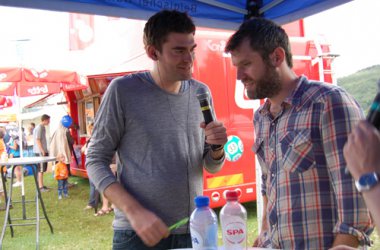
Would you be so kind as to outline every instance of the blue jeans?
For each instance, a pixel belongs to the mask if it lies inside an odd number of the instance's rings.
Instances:
[[[191,238],[190,234],[185,234],[175,235],[171,234],[168,238],[161,240],[157,245],[153,247],[149,247],[145,246],[141,239],[137,235],[134,231],[130,230],[114,230],[113,245],[113,250],[163,250],[179,248],[192,248]]]
[[[33,146],[28,146],[27,149],[27,155],[28,157],[32,157],[36,155],[35,154],[33,151]]]
[[[94,207],[95,207],[96,203],[96,197],[95,199],[96,190],[94,185],[90,179],[89,181],[90,189],[89,198],[88,205]]]
[[[58,180],[58,195],[61,196],[62,196],[62,192],[65,196],[67,195],[68,195],[67,181],[68,183],[67,179],[63,179],[65,180]]]

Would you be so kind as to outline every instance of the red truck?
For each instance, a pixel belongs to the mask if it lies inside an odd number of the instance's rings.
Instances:
[[[223,168],[219,173],[213,174],[204,171],[204,194],[210,197],[211,207],[219,207],[225,204],[224,194],[226,190],[234,189],[240,192],[240,202],[246,202],[256,200],[256,170],[258,166],[252,148],[254,139],[253,114],[262,101],[258,100],[249,100],[245,93],[243,84],[236,77],[236,70],[232,64],[229,54],[224,53],[225,44],[233,31],[198,28],[195,36],[197,45],[196,58],[194,65],[194,78],[208,84],[213,96],[215,111],[218,119],[226,125],[229,140],[225,147],[227,159]],[[134,72],[119,72],[87,76],[90,84],[87,90],[70,91],[66,93],[70,115],[80,128],[74,135],[78,145],[77,151],[78,164],[73,162],[71,171],[74,175],[88,177],[84,166],[85,158],[80,152],[79,148],[85,143],[87,135],[87,126],[92,121],[99,107],[103,93],[113,78]],[[331,63],[334,56],[330,54],[330,50],[328,44],[322,44],[304,37],[303,19],[283,26],[290,37],[294,63],[294,69],[296,73],[305,75],[310,79],[318,80],[333,83],[333,77],[331,69]],[[141,66],[138,70],[146,70],[145,66]],[[149,62],[142,62],[141,65],[145,65]]]

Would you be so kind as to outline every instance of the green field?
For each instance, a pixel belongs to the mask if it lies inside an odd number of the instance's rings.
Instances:
[[[51,234],[48,226],[46,220],[41,220],[40,227],[40,249],[73,249],[86,250],[97,249],[102,250],[107,249],[111,249],[113,232],[111,226],[113,214],[97,217],[93,216],[93,211],[84,211],[83,209],[87,202],[89,190],[88,180],[80,178],[72,177],[69,182],[78,182],[77,186],[69,189],[70,198],[58,201],[56,181],[52,178],[51,174],[47,173],[44,179],[46,185],[54,189],[50,192],[42,194],[49,218],[54,228],[54,234]],[[36,238],[35,231],[35,226],[14,227],[14,237],[11,238],[9,226],[3,242],[3,249],[35,249]],[[251,246],[258,233],[257,227],[256,210],[256,203],[253,202],[244,204],[248,212],[248,226],[249,236],[248,241]],[[30,176],[25,178],[25,182],[26,196],[27,200],[33,199],[35,191],[34,180]],[[21,217],[21,204],[14,203],[14,207],[11,211],[12,218]],[[32,202],[27,205],[27,218],[35,217],[35,206]],[[20,200],[21,192],[21,188],[14,188],[13,201]],[[380,249],[380,241],[377,234],[373,234],[372,237],[376,245],[371,249]],[[0,210],[0,216],[4,216],[4,212]],[[219,233],[219,241],[221,245],[221,237]],[[214,210],[219,214],[219,209]]]

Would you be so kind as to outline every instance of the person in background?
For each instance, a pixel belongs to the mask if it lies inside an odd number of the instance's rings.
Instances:
[[[9,146],[9,158],[19,158],[20,156],[20,155],[19,136],[17,134],[13,134],[8,144]],[[13,187],[18,187],[22,185],[22,167],[20,166],[16,166],[14,172],[16,177],[16,181],[13,185]]]
[[[67,166],[69,173],[69,177],[70,175],[70,163],[72,158],[71,156],[72,152],[71,147],[72,149],[74,143],[74,139],[72,137],[68,128],[64,126],[62,121],[61,121],[58,126],[58,127],[51,138],[49,148],[49,154],[53,156],[57,157],[59,153],[63,154],[65,158],[65,162]],[[68,184],[69,188],[73,185]]]
[[[70,150],[76,165],[79,165],[79,160],[78,162],[77,156],[75,152],[74,145],[75,145],[75,141],[73,137],[72,138],[72,134],[76,134],[79,129],[79,125],[73,122],[69,127],[67,131],[67,136],[69,144]],[[76,183],[69,183],[69,187],[72,186],[76,185]],[[71,176],[71,168],[69,165],[69,176]]]
[[[9,149],[8,144],[11,138],[11,137],[8,132],[6,128],[7,127],[2,126],[1,125],[0,130],[2,130],[4,134],[3,140],[5,144],[6,148],[6,152],[9,153]]]
[[[21,128],[22,132],[22,146],[23,144],[22,148],[23,150],[23,154],[25,157],[25,153],[27,149],[27,139],[25,131],[25,128],[23,127]]]
[[[100,193],[101,195],[102,205],[101,209],[94,214],[94,216],[102,216],[106,215],[110,213],[114,210],[112,205],[109,201],[107,197],[102,193]],[[111,171],[112,171],[114,175],[116,171],[115,169],[116,157],[116,153],[111,163],[110,166]]]
[[[28,156],[34,156],[33,149],[34,145],[34,141],[33,134],[35,127],[35,122],[34,124],[33,122],[29,124],[27,128],[26,140],[27,144],[27,148]]]
[[[163,10],[150,17],[144,28],[144,43],[147,56],[152,59],[154,65],[151,71],[137,73],[114,79],[107,89],[96,115],[94,129],[87,153],[86,168],[97,189],[107,197],[115,207],[113,249],[159,249],[188,248],[192,246],[188,223],[170,232],[168,227],[182,219],[190,216],[195,207],[193,201],[195,196],[203,194],[203,168],[212,173],[218,172],[223,166],[225,155],[223,147],[227,140],[226,129],[222,123],[216,120],[205,125],[197,95],[200,88],[209,93],[208,86],[192,78],[192,72],[196,45],[194,37],[195,33],[195,26],[188,14],[173,10]],[[117,180],[109,166],[116,151],[117,155]],[[219,146],[211,148],[211,143]],[[212,106],[212,96],[210,102]]]
[[[58,153],[57,156],[58,163],[55,164],[54,169],[54,177],[58,182],[58,199],[62,199],[62,194],[66,199],[68,196],[68,189],[67,182],[69,174],[68,175],[68,170],[67,165],[65,162],[65,155],[61,153]]]
[[[34,133],[34,146],[33,151],[36,156],[49,156],[47,144],[46,129],[47,128],[44,128],[50,124],[50,116],[44,113],[41,117],[41,123],[35,128]],[[41,192],[48,192],[49,188],[45,186],[44,187],[43,176],[44,174],[47,170],[47,162],[45,163],[39,164],[38,175],[38,184]]]
[[[0,156],[4,155],[3,154],[3,153],[7,154],[6,149],[6,147],[3,139],[4,137],[4,132],[1,128],[0,130]],[[0,196],[3,201],[5,201],[4,198],[4,189],[2,179],[0,176]],[[1,167],[0,172],[0,174],[4,174],[4,171],[6,171],[6,168],[2,166],[0,166]],[[5,210],[5,206],[0,206],[0,211],[1,211]]]
[[[368,186],[364,187],[358,187],[363,196],[367,206],[368,207],[375,222],[378,231],[380,234],[380,181],[380,156],[379,152],[380,144],[380,132],[372,125],[368,122],[363,120],[356,126],[348,138],[347,142],[344,147],[344,156],[347,162],[347,167],[353,179],[358,183],[362,180],[366,180]],[[339,246],[332,249],[333,250],[347,250],[356,249],[345,246]]]
[[[73,122],[67,129],[66,134],[67,139],[72,157],[73,160],[74,158],[75,164],[74,166],[78,166],[79,164],[79,162],[76,155],[74,147],[75,145],[75,141],[72,135],[73,134],[75,134],[79,129],[79,125]],[[68,183],[68,187],[71,188],[76,186],[77,184],[77,182],[71,183],[69,178]],[[71,158],[70,161],[68,165],[69,176],[70,178],[72,176],[71,171]]]
[[[89,180],[90,190],[89,199],[87,205],[84,209],[85,210],[94,209],[97,203],[96,198],[96,188],[90,178]],[[106,214],[108,214],[112,211],[113,211],[112,207],[109,206],[109,202],[107,198],[102,194],[101,193],[102,199],[102,208],[93,215],[98,216],[102,216]],[[91,136],[93,128],[94,123],[90,123],[88,127],[88,133],[89,137],[87,138],[87,142],[82,146],[81,151],[85,156],[87,155],[87,151],[88,145],[91,139]]]
[[[370,244],[369,234],[373,231],[372,221],[364,202],[351,177],[345,174],[346,163],[343,156],[343,146],[353,126],[363,118],[363,112],[357,103],[347,92],[336,86],[315,81],[310,81],[304,76],[298,76],[292,69],[293,64],[288,35],[280,26],[269,20],[261,18],[246,20],[227,42],[225,51],[231,53],[232,62],[237,68],[237,77],[243,84],[250,99],[267,99],[254,114],[255,140],[254,150],[259,160],[262,172],[263,217],[260,235],[256,240],[254,246],[287,249],[326,249],[341,244],[354,247]]]
[[[90,178],[89,181],[90,190],[89,195],[89,199],[87,204],[84,210],[87,210],[94,209],[96,205],[96,188]],[[81,151],[86,157],[87,153],[88,145],[91,139],[91,136],[93,128],[93,123],[90,123],[87,128],[88,133],[88,137],[86,142],[81,149]]]
[[[4,137],[4,132],[1,128],[0,131],[0,157],[1,155],[1,154],[5,152],[6,154],[6,146],[3,139]]]

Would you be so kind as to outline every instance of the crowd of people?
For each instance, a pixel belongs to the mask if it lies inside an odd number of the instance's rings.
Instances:
[[[69,129],[75,126],[72,122],[68,123],[64,119],[70,116],[64,116],[51,137],[47,133],[46,127],[50,125],[50,116],[46,114],[41,116],[41,122],[36,126],[33,122],[28,125],[26,134],[22,129],[23,134],[22,147],[24,157],[43,156],[52,156],[56,157],[56,161],[52,166],[51,170],[54,178],[57,182],[58,199],[68,198],[68,188],[75,186],[75,184],[68,181],[71,175],[70,168],[70,163],[75,156],[74,147],[75,142]],[[8,158],[19,158],[21,154],[21,149],[18,131],[17,129],[8,129],[2,126],[0,129],[0,155],[6,154]],[[90,199],[92,203],[85,207],[85,210],[92,209],[96,211],[95,216],[101,216],[109,213],[113,211],[113,207],[102,194],[100,199],[95,194],[97,193],[90,181]],[[44,163],[36,165],[38,182],[40,192],[48,192],[53,189],[44,185],[44,174],[48,169],[48,164]],[[14,166],[15,179],[14,188],[22,186],[22,174],[26,175],[28,170],[22,168],[22,166]],[[3,174],[10,178],[11,168],[3,168]],[[3,185],[0,182],[0,197],[4,197]],[[102,206],[98,212],[95,206],[99,203],[98,199],[102,201]],[[0,210],[5,210],[4,206],[0,206]],[[91,136],[91,128],[89,132]],[[113,163],[113,170],[115,168]],[[83,149],[88,145],[86,144]]]
[[[5,127],[1,127],[0,129],[4,135],[3,140],[5,147],[3,152],[6,153],[8,158],[18,158],[21,156],[21,152],[23,152],[23,156],[48,156],[47,141],[48,143],[45,126],[48,126],[50,122],[50,116],[44,114],[41,118],[41,122],[36,128],[34,123],[30,123],[28,127],[28,134],[25,133],[24,128],[22,128],[21,141],[19,137],[18,129],[8,131]],[[47,163],[45,163],[40,166],[37,166],[38,174],[38,184],[41,192],[45,192],[50,190],[43,184],[43,175],[47,170]],[[24,174],[21,166],[15,166],[15,171],[16,181],[13,185],[13,187],[18,187],[22,185],[21,180],[21,175]]]
[[[370,235],[376,222],[380,227],[379,191],[380,155],[376,152],[380,144],[380,132],[364,119],[364,113],[352,96],[338,86],[310,80],[294,73],[289,39],[283,28],[271,21],[263,18],[254,18],[244,22],[227,42],[225,52],[230,53],[233,64],[249,98],[266,100],[254,114],[255,140],[253,149],[259,160],[262,176],[261,194],[264,200],[262,226],[253,246],[277,249],[352,249],[371,245]],[[225,158],[224,145],[227,141],[226,127],[215,117],[214,121],[205,124],[196,95],[199,89],[209,93],[207,85],[192,78],[192,70],[195,52],[195,26],[191,18],[185,13],[173,10],[163,10],[150,17],[145,26],[143,40],[147,56],[153,61],[153,70],[133,74],[113,80],[104,95],[94,124],[90,124],[90,136],[81,151],[86,155],[86,166],[90,180],[90,195],[86,210],[95,208],[95,192],[100,192],[103,202],[102,207],[96,215],[100,216],[115,209],[113,249],[171,249],[192,247],[188,224],[170,231],[168,226],[190,215],[194,209],[193,198],[202,194],[203,168],[212,173],[218,172],[223,166]],[[62,123],[53,136],[49,154],[56,156],[55,177],[58,181],[58,199],[68,196],[68,181],[73,142],[68,127]],[[43,156],[49,155],[45,129],[51,118],[45,114],[33,133],[33,154]],[[39,187],[42,192],[50,190],[43,183],[43,174],[46,170],[46,165],[39,168]],[[17,157],[18,140],[6,142],[13,157]],[[5,138],[5,134],[0,132],[0,137]],[[175,205],[171,197],[176,197]],[[0,149],[5,147],[0,142]]]

